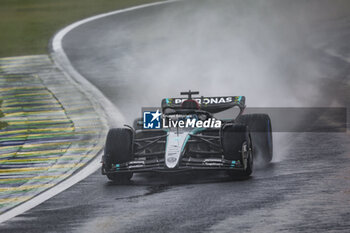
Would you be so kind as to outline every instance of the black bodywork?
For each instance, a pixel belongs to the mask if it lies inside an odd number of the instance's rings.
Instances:
[[[239,160],[231,160],[225,159],[223,148],[223,130],[226,126],[234,123],[235,119],[228,120],[222,120],[222,128],[182,129],[184,128],[171,129],[147,130],[129,127],[133,134],[132,151],[132,160],[130,161],[118,164],[112,164],[110,167],[102,166],[102,174],[114,173],[133,172],[164,171],[169,172],[187,170],[230,170],[243,171],[247,168],[243,157]],[[192,98],[199,103],[199,110],[187,109],[183,109],[182,102],[191,98],[191,91],[188,98],[171,98],[163,99],[161,105],[163,114],[166,114],[167,110],[186,112],[200,111],[209,115],[234,107],[238,107],[240,111],[239,116],[243,113],[245,106],[245,96],[207,97]],[[176,167],[170,169],[165,164],[165,156],[167,144],[167,139],[170,133],[178,133],[176,134],[186,133],[187,137],[181,152],[180,158]]]

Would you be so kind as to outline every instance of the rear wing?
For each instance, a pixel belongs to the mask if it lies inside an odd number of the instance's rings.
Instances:
[[[199,103],[200,109],[211,113],[217,113],[233,107],[238,106],[241,110],[241,111],[246,107],[245,104],[245,96],[222,96],[220,97],[193,97],[192,99],[197,101]],[[168,108],[179,109],[184,101],[189,99],[187,98],[167,98],[163,99],[161,105],[163,113],[166,108]]]

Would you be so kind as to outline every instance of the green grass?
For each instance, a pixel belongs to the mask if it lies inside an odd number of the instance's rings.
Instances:
[[[115,10],[151,2],[154,2],[158,0],[1,0],[0,7],[0,57],[16,56],[23,55],[43,54],[47,53],[47,49],[50,38],[61,28],[76,21],[90,16]]]

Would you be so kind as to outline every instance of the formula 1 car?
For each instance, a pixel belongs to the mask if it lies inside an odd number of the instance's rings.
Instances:
[[[102,158],[102,174],[107,176],[110,180],[118,182],[130,180],[135,172],[168,172],[192,170],[225,170],[232,177],[241,176],[246,177],[250,176],[253,170],[253,160],[258,156],[266,163],[271,162],[273,149],[272,142],[271,121],[269,116],[265,114],[242,114],[246,106],[244,96],[204,97],[192,97],[200,92],[190,92],[181,92],[181,95],[187,95],[187,98],[167,98],[162,100],[161,109],[162,115],[158,112],[153,113],[152,122],[161,115],[163,125],[154,129],[145,129],[148,127],[143,118],[136,119],[133,126],[127,126],[123,128],[114,128],[109,130],[107,137],[104,154]],[[232,113],[231,119],[218,119],[213,116],[215,114],[232,109],[237,107],[238,113],[235,118]]]

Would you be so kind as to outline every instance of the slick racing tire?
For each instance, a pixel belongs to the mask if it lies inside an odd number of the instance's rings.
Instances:
[[[105,148],[105,166],[111,170],[112,164],[118,164],[127,162],[133,160],[132,149],[132,143],[133,133],[130,129],[124,128],[115,128],[109,130],[107,137]],[[110,173],[106,176],[111,180],[117,182],[121,182],[129,180],[132,178],[133,174],[131,171],[127,173]]]
[[[268,163],[272,160],[273,154],[273,148],[272,133],[271,122],[270,117],[266,114],[248,114],[246,115],[242,115],[238,118],[236,122],[240,124],[244,124],[247,125],[251,134],[254,154],[254,158],[264,163]]]

